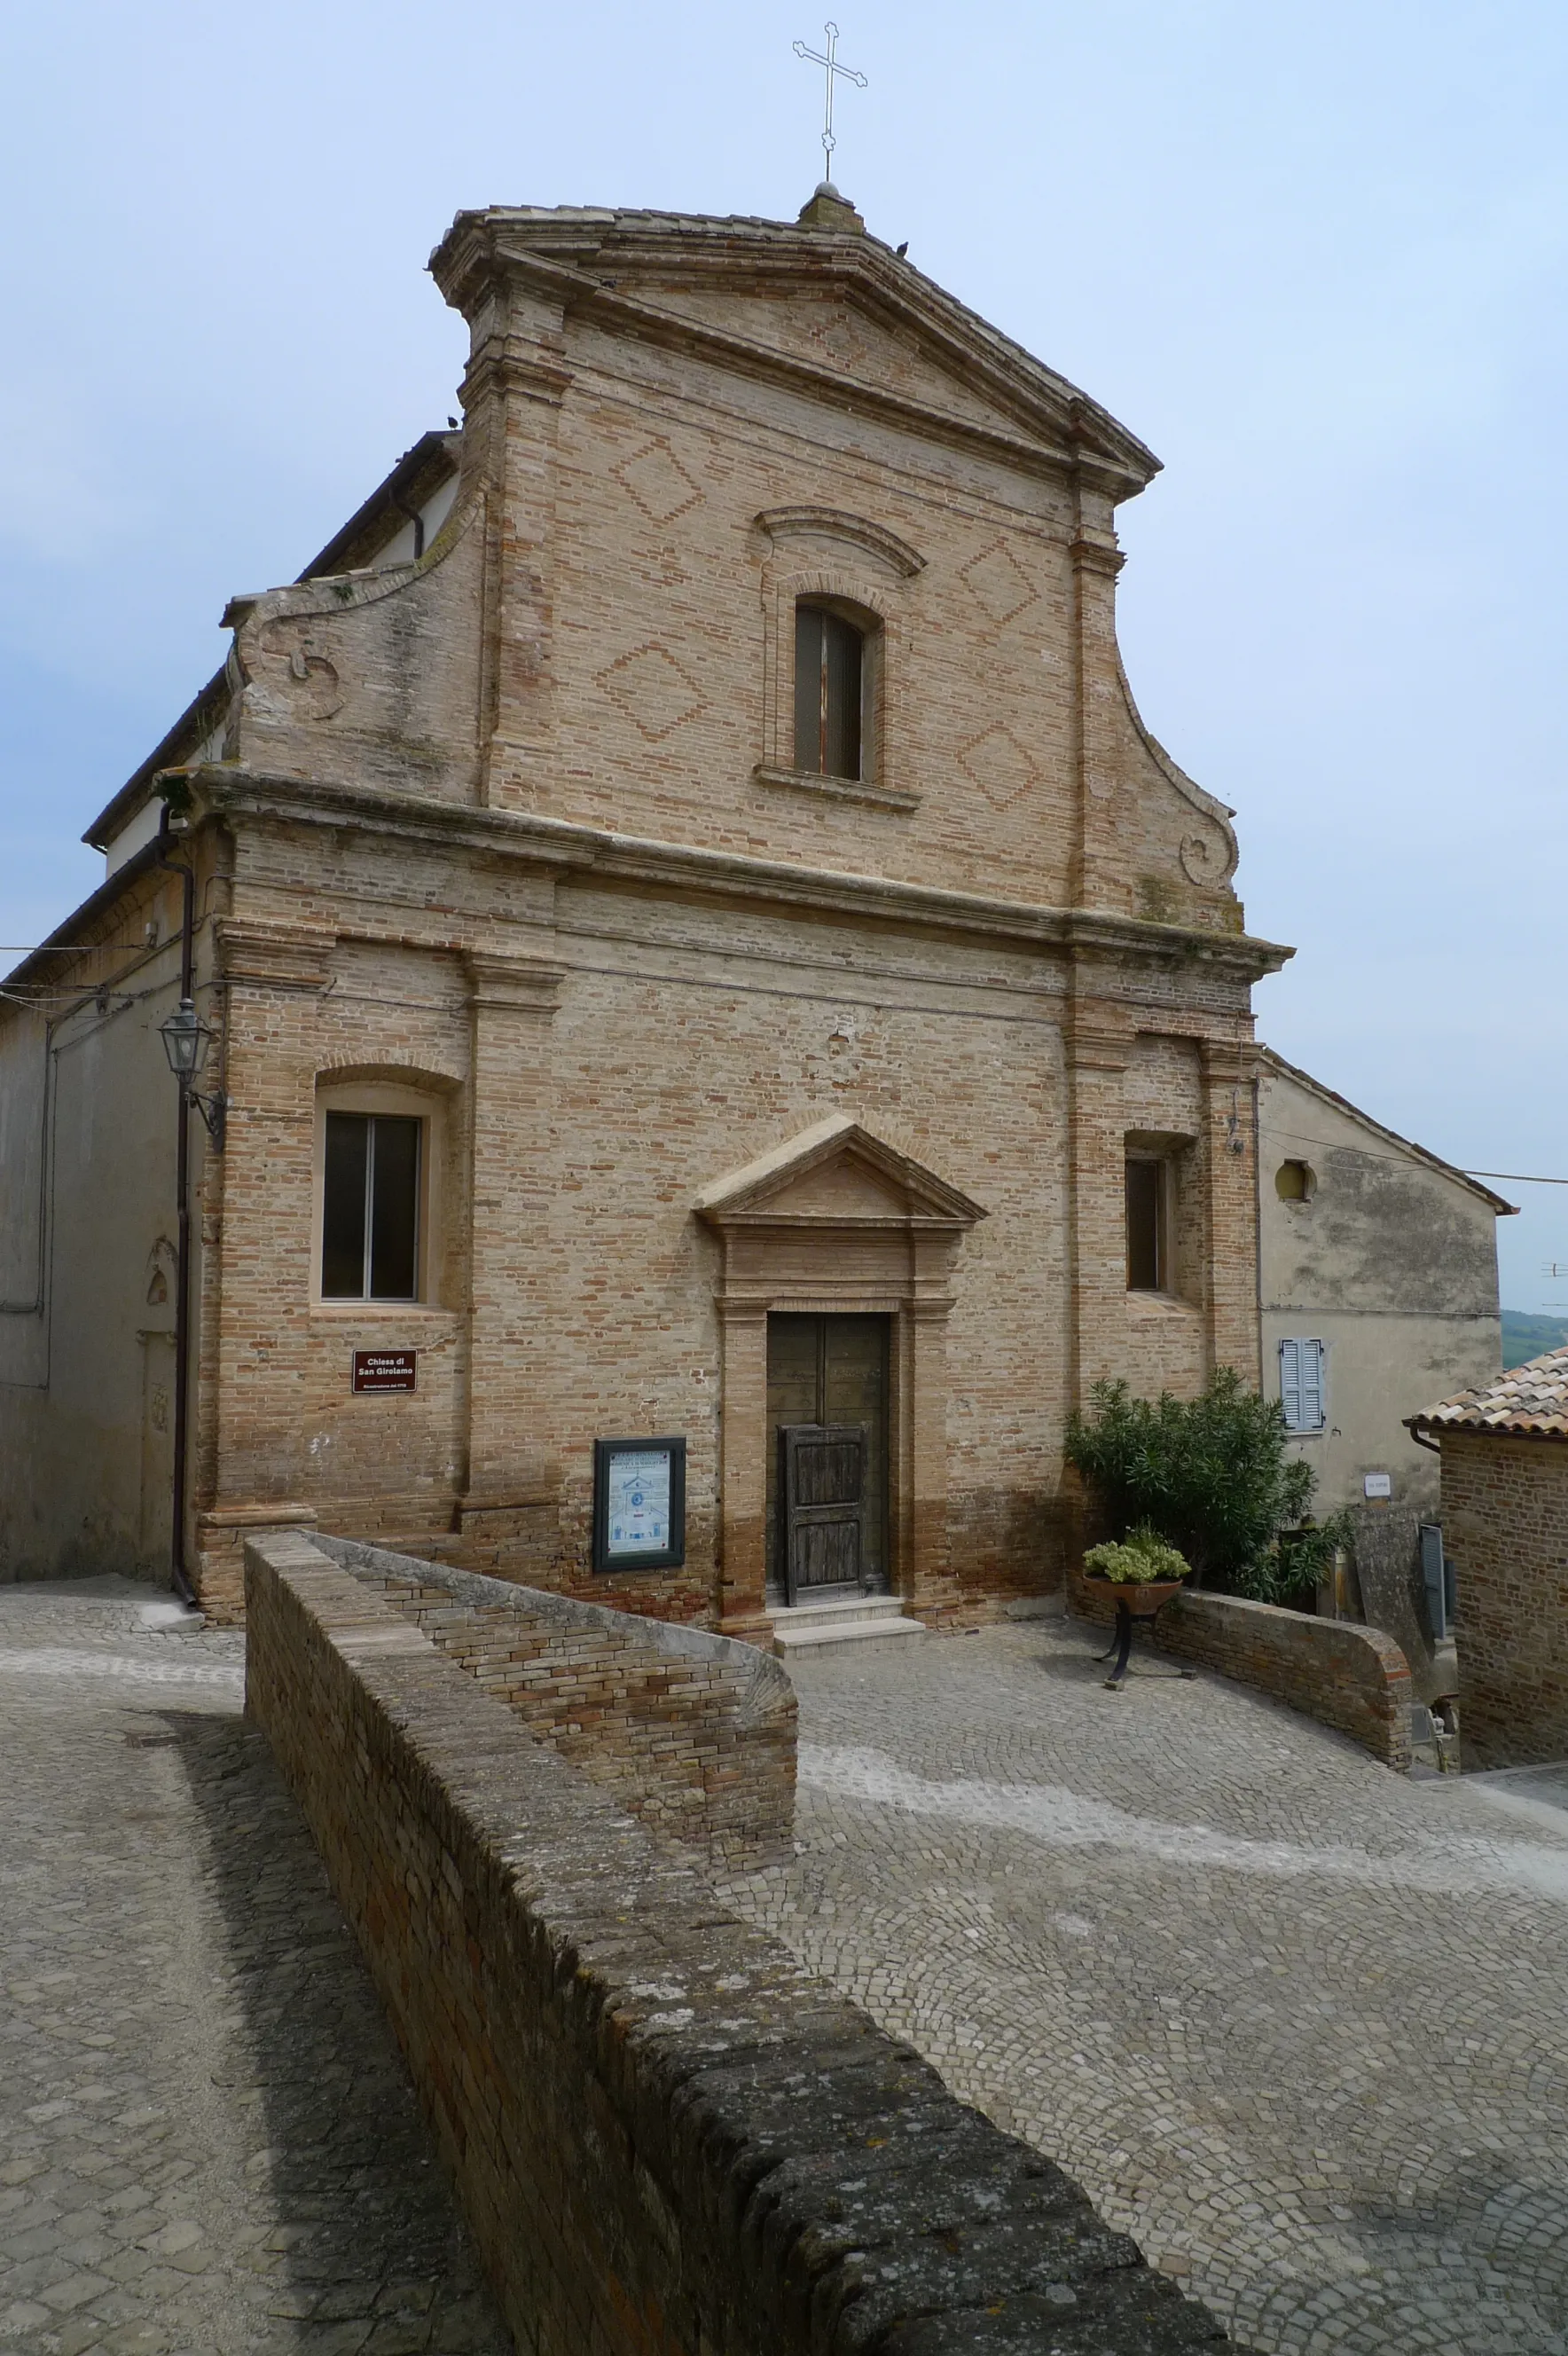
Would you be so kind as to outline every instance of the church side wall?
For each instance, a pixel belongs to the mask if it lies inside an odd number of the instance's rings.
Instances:
[[[171,1540],[176,1247],[175,1154],[178,1099],[155,1027],[174,1008],[177,992],[177,888],[136,890],[91,957],[52,975],[48,1015],[10,1019],[0,1051],[7,1311],[0,1323],[0,1580],[118,1573],[168,1579]],[[153,910],[165,945],[150,952],[140,935]],[[203,1162],[198,1123],[193,1114],[193,1179],[199,1189]]]

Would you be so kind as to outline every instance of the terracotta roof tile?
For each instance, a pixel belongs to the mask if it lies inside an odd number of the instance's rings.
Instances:
[[[1445,1430],[1486,1431],[1506,1436],[1543,1437],[1568,1440],[1568,1346],[1563,1346],[1504,1374],[1493,1384],[1464,1392],[1410,1419],[1411,1426],[1440,1433]]]

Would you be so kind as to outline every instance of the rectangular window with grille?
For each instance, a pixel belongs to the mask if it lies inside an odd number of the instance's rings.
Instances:
[[[828,608],[801,603],[795,608],[795,767],[801,772],[858,782],[862,775],[863,637],[854,624]]]
[[[413,1301],[418,1296],[421,1121],[415,1118],[329,1111],[325,1119],[323,1211],[322,1298]]]
[[[1287,1338],[1279,1342],[1280,1396],[1287,1429],[1296,1434],[1320,1431],[1326,1426],[1326,1346],[1320,1339]]]

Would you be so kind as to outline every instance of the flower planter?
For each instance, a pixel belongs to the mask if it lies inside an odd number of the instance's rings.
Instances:
[[[1084,1573],[1085,1583],[1108,1595],[1120,1608],[1125,1607],[1134,1618],[1151,1618],[1172,1596],[1183,1590],[1185,1580],[1114,1581],[1093,1573]]]

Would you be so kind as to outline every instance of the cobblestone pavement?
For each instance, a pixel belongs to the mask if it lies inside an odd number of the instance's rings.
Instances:
[[[1146,1674],[1112,1697],[1090,1662],[1103,1637],[1058,1621],[791,1664],[801,1700],[801,1784],[795,1865],[724,1885],[731,1901],[935,2062],[956,2092],[1068,2167],[1115,2224],[1209,2304],[1243,2345],[1307,2356],[1542,2356],[1568,2349],[1568,1816],[1543,1782],[1405,1781],[1317,1726],[1218,1678]]]
[[[112,1580],[69,1591],[0,1586],[0,2351],[58,2356],[314,2351],[320,2356],[406,2356],[428,2349],[471,2356],[508,2350],[378,2003],[304,1827],[261,1740],[240,1721],[242,1639],[167,1625],[181,1615],[148,1590]]]

